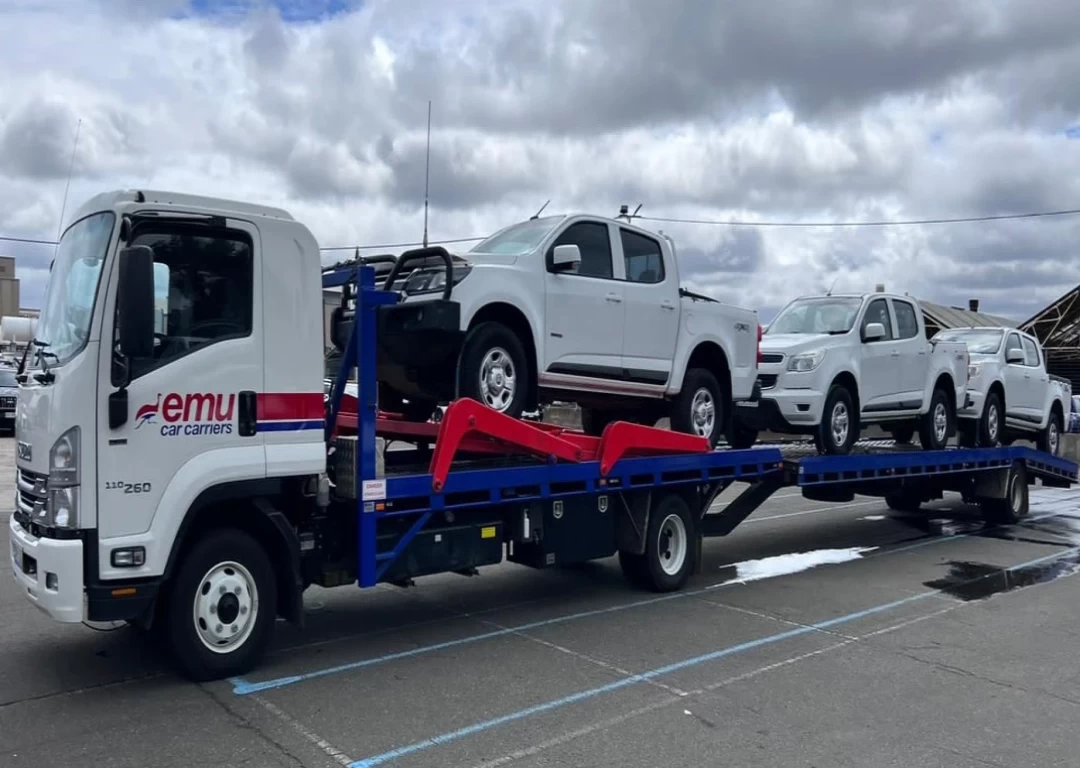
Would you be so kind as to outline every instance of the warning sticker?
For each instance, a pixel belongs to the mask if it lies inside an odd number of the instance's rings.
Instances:
[[[361,498],[364,500],[380,500],[386,498],[386,479],[377,479],[375,480],[364,480],[362,484],[362,489]]]

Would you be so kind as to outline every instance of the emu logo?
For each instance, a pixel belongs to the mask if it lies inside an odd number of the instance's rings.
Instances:
[[[161,399],[161,395],[159,392],[156,402],[142,405],[138,410],[135,418],[136,422],[135,429],[139,428],[146,423],[152,423],[158,414],[160,409]]]

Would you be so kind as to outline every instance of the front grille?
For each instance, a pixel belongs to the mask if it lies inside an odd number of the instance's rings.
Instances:
[[[758,376],[758,381],[762,390],[769,389],[775,387],[778,377],[776,374],[762,374]]]
[[[19,469],[17,469],[17,509],[30,520],[43,508],[46,501],[47,476]]]
[[[761,358],[761,363],[774,364],[783,362],[784,355],[780,353],[762,353]]]
[[[4,396],[0,398],[0,407],[13,409],[16,407],[17,399],[15,396]]]

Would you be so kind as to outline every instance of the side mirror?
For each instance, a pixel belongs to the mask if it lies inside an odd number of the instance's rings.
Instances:
[[[863,334],[863,341],[874,341],[879,340],[885,337],[885,329],[883,324],[878,322],[873,322],[866,325]]]
[[[120,352],[127,358],[147,358],[152,356],[154,351],[155,301],[154,259],[153,250],[147,246],[132,246],[120,250],[117,300]]]
[[[1025,359],[1024,355],[1022,350],[1014,347],[1007,350],[1006,353],[1006,362],[1009,364],[1023,364]]]
[[[554,271],[565,271],[581,263],[581,256],[579,246],[572,244],[557,245],[553,250],[552,265]]]

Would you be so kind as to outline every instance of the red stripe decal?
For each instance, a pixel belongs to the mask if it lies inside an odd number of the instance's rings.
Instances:
[[[257,420],[322,420],[325,416],[323,395],[319,393],[259,393],[257,397]]]

